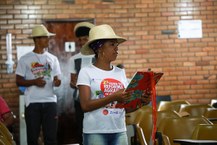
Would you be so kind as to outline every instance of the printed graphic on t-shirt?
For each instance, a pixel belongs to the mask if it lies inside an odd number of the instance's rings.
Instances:
[[[41,64],[38,62],[32,62],[31,65],[31,70],[33,74],[35,77],[35,78],[44,77],[45,79],[49,79],[51,76],[51,68],[49,63],[47,61],[46,64]]]
[[[100,90],[98,91],[96,91],[96,96],[97,94],[98,98],[102,98],[112,94],[113,93],[121,89],[124,89],[124,87],[123,83],[115,79],[109,78],[107,78],[103,80],[102,81],[100,84]],[[106,108],[115,108],[115,106],[116,102],[113,102],[107,105],[106,104]],[[109,113],[106,111],[104,111],[103,114],[106,115]]]

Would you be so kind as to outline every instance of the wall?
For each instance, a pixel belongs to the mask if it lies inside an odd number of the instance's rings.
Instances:
[[[13,37],[13,57],[16,61],[16,51],[15,49],[17,45],[33,45],[32,40],[27,38],[31,32],[31,28],[36,24],[42,23],[44,19],[50,19],[95,18],[97,24],[107,23],[111,25],[118,35],[125,37],[129,40],[119,47],[119,54],[118,59],[115,64],[124,62],[128,78],[137,70],[145,70],[150,67],[155,71],[161,71],[165,73],[162,79],[158,84],[157,91],[158,95],[165,95],[170,94],[173,99],[185,99],[193,103],[209,103],[211,98],[217,98],[216,79],[217,69],[217,18],[217,1],[213,0],[116,0],[112,3],[106,3],[99,0],[75,0],[74,4],[65,2],[62,0],[1,0],[0,3],[0,93],[6,100],[16,113],[18,113],[18,100],[19,92],[15,82],[15,74],[7,74],[5,62],[6,58],[5,37],[6,33],[12,33]],[[177,39],[177,22],[180,20],[202,20],[203,38],[195,39]],[[161,30],[172,30],[176,33],[169,35],[163,35]]]

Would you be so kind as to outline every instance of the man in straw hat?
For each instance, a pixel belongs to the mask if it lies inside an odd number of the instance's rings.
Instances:
[[[77,39],[77,44],[79,51],[79,53],[78,53],[70,58],[69,63],[69,71],[71,75],[71,79],[70,86],[74,89],[73,100],[74,98],[74,103],[76,118],[76,123],[78,140],[79,144],[82,145],[82,132],[83,124],[82,126],[83,120],[83,112],[80,105],[79,96],[78,91],[76,86],[77,80],[77,76],[81,68],[92,63],[94,56],[95,55],[84,55],[80,53],[80,48],[88,41],[89,36],[89,32],[92,27],[94,27],[94,25],[92,23],[88,22],[79,22],[81,23],[77,23],[74,28],[74,33]]]
[[[45,26],[41,25],[36,25],[32,30],[32,35],[30,36],[34,41],[35,47],[33,51],[28,53],[21,57],[18,63],[16,71],[16,82],[18,86],[24,86],[28,88],[25,91],[25,119],[27,127],[27,141],[28,145],[38,145],[38,140],[41,127],[42,127],[44,138],[44,145],[56,145],[57,143],[57,108],[57,98],[53,91],[53,87],[57,87],[61,85],[61,81],[58,76],[61,74],[58,58],[47,51],[49,39],[50,36],[54,36],[55,34],[48,32]]]
[[[88,55],[95,54],[96,62],[86,67],[82,68],[79,74],[78,78],[77,85],[79,89],[81,106],[84,112],[83,129],[83,133],[84,145],[128,145],[126,130],[125,119],[125,109],[121,108],[115,108],[117,102],[123,102],[129,99],[132,92],[124,92],[124,88],[127,86],[128,82],[124,70],[113,65],[112,66],[112,62],[115,61],[118,55],[118,49],[119,44],[123,43],[126,39],[115,34],[112,28],[108,24],[103,24],[92,28],[89,33],[89,39],[87,43],[81,48],[81,53]],[[150,103],[150,98],[144,99],[146,103]]]

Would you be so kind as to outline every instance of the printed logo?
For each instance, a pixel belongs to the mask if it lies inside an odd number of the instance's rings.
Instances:
[[[106,96],[107,96],[121,89],[124,89],[124,85],[119,81],[115,79],[107,78],[108,79],[104,79],[101,83],[100,88],[102,91],[105,97]]]
[[[104,115],[108,115],[108,110],[106,109],[104,109],[103,112]]]
[[[49,63],[47,63],[44,65],[45,64],[41,64],[38,62],[32,62],[31,65],[31,70],[33,74],[35,77],[35,78],[44,77],[48,79],[51,77],[51,68]]]

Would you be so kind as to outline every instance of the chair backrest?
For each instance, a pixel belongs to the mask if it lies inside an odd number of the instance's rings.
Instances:
[[[174,100],[172,101],[162,101],[160,102],[158,107],[158,111],[171,110],[179,112],[180,108],[181,105],[184,104],[190,104],[188,101],[184,100]]]
[[[207,108],[204,114],[203,113],[204,117],[209,118],[213,119],[211,118],[216,119],[217,119],[217,108]]]
[[[147,112],[149,111],[145,112],[144,112],[139,116],[141,117],[136,118],[136,121],[140,127],[141,127],[144,134],[146,140],[149,145],[150,138],[151,139],[152,132],[153,122],[152,117],[152,113],[151,111]],[[157,128],[162,119],[169,117],[179,118],[180,116],[174,111],[169,110],[167,111],[158,111],[157,114]]]
[[[12,135],[5,125],[0,121],[0,136],[1,136],[10,143],[10,145],[14,144],[13,136]]]
[[[217,108],[207,108],[207,109],[203,116],[209,119],[213,124],[217,124]]]
[[[136,111],[130,113],[126,113],[125,117],[126,123],[126,125],[130,125],[135,124],[135,118],[138,116],[140,116],[141,112],[140,110],[136,110]]]
[[[160,102],[163,101],[172,101],[171,95],[159,95],[161,96],[157,95],[156,98],[156,103],[158,106]],[[152,100],[149,105],[151,106],[152,104]]]
[[[213,108],[211,105],[207,104],[182,104],[179,112],[181,112],[179,113],[185,112],[189,113],[190,116],[195,116],[195,117],[199,116],[197,117],[204,115],[205,111],[206,113],[207,108]]]
[[[158,126],[158,132],[160,132],[165,135],[169,137],[170,143],[171,145],[175,145],[175,143],[173,143],[173,139],[191,139],[192,134],[194,129],[195,129],[196,125],[201,124],[212,124],[209,120],[204,117],[182,117],[178,118],[168,118],[162,119],[159,125]]]
[[[192,135],[192,139],[203,140],[217,140],[217,124],[200,124],[196,126]]]
[[[129,125],[136,124],[137,122],[135,121],[139,119],[135,119],[140,117],[142,112],[148,112],[152,111],[152,107],[147,105],[145,106],[144,106],[133,112],[129,113],[128,112],[125,116],[126,120],[126,124]]]
[[[8,139],[4,137],[0,135],[0,145],[11,145],[11,143],[7,140]]]

